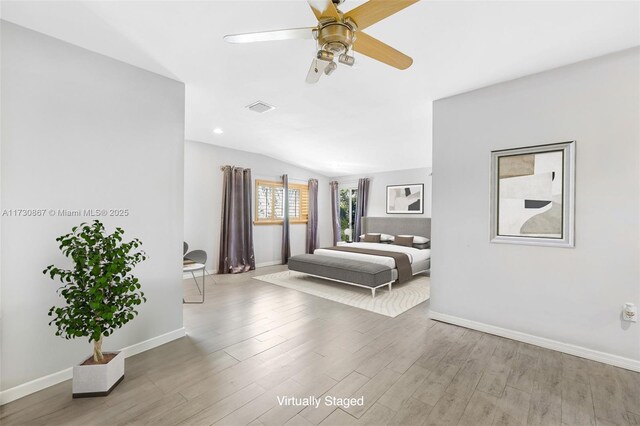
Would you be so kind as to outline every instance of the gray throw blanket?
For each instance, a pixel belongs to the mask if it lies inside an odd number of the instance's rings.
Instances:
[[[347,252],[365,254],[386,257],[390,257],[394,259],[398,273],[398,283],[408,282],[413,277],[411,263],[407,254],[398,252],[377,250],[344,246],[337,246],[333,247],[322,248],[328,250],[340,251]]]

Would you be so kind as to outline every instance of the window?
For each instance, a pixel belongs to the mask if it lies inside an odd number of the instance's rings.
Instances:
[[[281,182],[277,182],[260,180],[256,180],[256,204],[255,224],[281,224],[283,221],[284,201],[283,192],[283,186]],[[307,223],[308,215],[308,189],[307,185],[289,183],[289,213],[290,223]]]
[[[340,189],[340,213],[341,235],[341,241],[355,241],[355,219],[357,195],[357,188],[348,188],[344,189]]]

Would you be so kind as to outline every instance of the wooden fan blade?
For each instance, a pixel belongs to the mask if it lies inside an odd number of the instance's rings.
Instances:
[[[313,31],[316,27],[310,27],[308,28],[301,28],[277,30],[239,34],[227,35],[224,36],[224,40],[230,43],[247,43],[269,41],[273,41],[295,39],[313,39]]]
[[[314,84],[318,82],[329,62],[317,59],[313,59],[310,69],[306,78],[306,83],[310,84]]]
[[[394,14],[415,3],[420,0],[369,0],[368,2],[361,5],[350,11],[345,14],[345,18],[351,18],[356,24],[359,30],[364,29]]]
[[[331,0],[306,0],[314,13],[316,17],[319,21],[323,18],[333,18],[339,21],[340,20],[340,16],[335,6]]]
[[[353,50],[389,65],[402,70],[409,68],[413,62],[412,58],[402,53],[380,41],[362,32],[358,31],[356,40],[353,44]]]

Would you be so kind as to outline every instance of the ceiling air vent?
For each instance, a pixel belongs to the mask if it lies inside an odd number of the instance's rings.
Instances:
[[[264,102],[260,101],[257,101],[245,107],[248,108],[248,109],[257,113],[264,113],[272,110],[276,108],[275,107]]]

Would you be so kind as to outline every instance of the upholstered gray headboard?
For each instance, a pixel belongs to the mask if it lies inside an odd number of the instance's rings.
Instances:
[[[418,218],[396,217],[364,217],[362,232],[365,233],[369,232],[382,233],[393,235],[413,235],[431,238],[431,218],[423,217]]]

